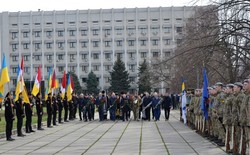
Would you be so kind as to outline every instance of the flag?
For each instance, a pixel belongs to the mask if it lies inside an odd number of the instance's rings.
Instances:
[[[64,70],[64,74],[62,79],[61,88],[62,97],[64,100],[66,86],[67,82],[66,73]]]
[[[48,97],[49,92],[50,93],[52,93],[52,87],[51,89],[52,81],[52,77],[51,72],[52,74],[52,70],[53,69],[49,68],[48,79],[48,85],[46,86],[45,99],[46,101]]]
[[[51,80],[51,84],[52,94],[56,93],[55,92],[56,86],[56,76],[55,71],[54,69]]]
[[[67,84],[67,93],[66,91],[67,95],[67,101],[71,101],[72,99],[72,91],[71,84],[71,80],[70,76],[71,78],[70,74],[68,77]]]
[[[74,81],[72,76],[70,74],[71,86],[72,92],[74,89]]]
[[[35,97],[37,95],[40,90],[41,75],[41,69],[39,64],[37,75],[36,76],[34,85],[32,91],[32,93]]]
[[[4,84],[8,83],[10,80],[8,72],[7,64],[5,54],[3,56],[2,66],[0,83],[0,98],[3,99],[4,97]]]
[[[56,79],[56,83],[55,88],[58,89],[59,87],[59,83],[58,79]]]
[[[18,71],[17,84],[15,93],[16,97],[15,95],[15,101],[17,101],[19,97],[19,95],[21,92],[23,96],[23,100],[25,103],[29,103],[30,104],[29,98],[27,93],[27,89],[26,91],[23,75],[24,69],[24,63],[23,56],[21,62],[21,66],[22,67],[18,66]]]
[[[182,80],[182,99],[181,97],[182,101],[182,117],[184,121],[184,123],[185,125],[187,120],[186,119],[186,105],[187,101],[186,97],[186,93],[184,80]]]
[[[208,118],[208,111],[209,99],[209,95],[207,87],[208,89],[208,81],[205,67],[203,70],[203,90],[202,95],[201,110],[203,111],[203,115],[204,115],[206,121]]]

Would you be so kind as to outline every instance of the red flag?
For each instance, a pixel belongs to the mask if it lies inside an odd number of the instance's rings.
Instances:
[[[22,55],[21,66],[21,70],[24,71],[24,60]]]
[[[40,84],[41,80],[41,66],[40,67],[40,64],[38,68],[37,79]]]
[[[66,83],[67,81],[66,76],[66,72],[64,70],[64,74],[62,80],[62,87],[65,88],[66,88]]]
[[[52,76],[52,79],[51,88],[56,88],[56,78],[55,69]]]
[[[74,91],[74,83],[73,78],[70,74],[71,87]]]

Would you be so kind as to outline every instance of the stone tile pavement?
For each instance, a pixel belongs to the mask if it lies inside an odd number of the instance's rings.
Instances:
[[[226,154],[223,149],[218,147],[199,135],[179,121],[179,111],[171,111],[170,121],[165,121],[163,116],[159,122],[149,121],[130,121],[126,122],[118,121],[113,122],[111,121],[100,122],[97,120],[90,122],[82,122],[78,120],[73,121],[51,128],[47,128],[43,131],[37,131],[34,133],[28,134],[25,138],[13,136],[16,140],[12,142],[5,141],[5,138],[0,139],[0,154],[12,155],[21,155],[25,154],[44,155],[42,154],[50,155],[54,154],[63,155],[73,154],[74,155],[82,154],[91,155],[100,155],[98,154],[106,155],[110,154],[117,155],[168,155],[166,154],[175,155],[193,155],[197,154],[204,155],[222,155]]]

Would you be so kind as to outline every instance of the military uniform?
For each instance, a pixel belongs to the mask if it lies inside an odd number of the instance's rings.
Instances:
[[[47,113],[47,127],[49,128],[53,127],[51,125],[52,116],[53,112],[52,101],[50,94],[46,101]]]
[[[58,123],[62,123],[62,115],[63,105],[63,101],[60,93],[59,95],[58,93],[57,98],[58,112]]]
[[[52,100],[53,114],[53,125],[56,125],[57,115],[58,108],[58,104],[57,99],[55,95],[53,95]]]
[[[37,123],[37,130],[43,130],[42,125],[42,121],[43,109],[43,105],[41,100],[39,96],[39,93],[36,97],[36,101],[35,102],[36,106],[37,118],[38,116]]]
[[[22,132],[23,118],[25,117],[24,110],[23,100],[19,97],[20,98],[16,101],[15,105],[16,103],[16,108],[17,124],[17,135],[21,137],[25,136]]]
[[[32,130],[32,119],[33,107],[34,103],[33,105],[33,101],[32,97],[29,98],[30,102],[31,103],[24,103],[25,109],[26,119],[25,130],[26,128],[26,133],[34,132],[34,130]]]
[[[6,137],[7,141],[11,141],[15,140],[11,137],[12,134],[13,122],[15,118],[14,115],[14,108],[13,99],[10,99],[8,96],[5,100],[4,104],[5,106],[5,113],[6,129]]]
[[[64,122],[68,122],[68,114],[69,108],[66,94],[63,100],[64,112]]]

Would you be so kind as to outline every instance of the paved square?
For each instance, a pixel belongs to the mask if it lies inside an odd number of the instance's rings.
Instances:
[[[54,154],[63,155],[63,154],[68,155],[68,154],[79,155],[83,154],[90,155],[107,155],[111,154],[116,155],[164,155],[168,154],[175,155],[191,155],[195,154],[208,155],[226,155],[222,148],[220,148],[210,142],[199,135],[179,121],[179,111],[171,111],[170,121],[165,121],[163,116],[159,122],[150,121],[152,122],[144,121],[130,121],[126,122],[118,121],[114,122],[110,121],[99,122],[98,120],[91,122],[82,122],[78,120],[72,121],[49,129],[47,128],[43,131],[36,131],[35,133],[29,134],[25,138],[13,136],[16,140],[12,142],[9,142],[4,139],[0,139],[0,154],[13,155],[33,154],[38,155],[43,154],[50,155]]]

